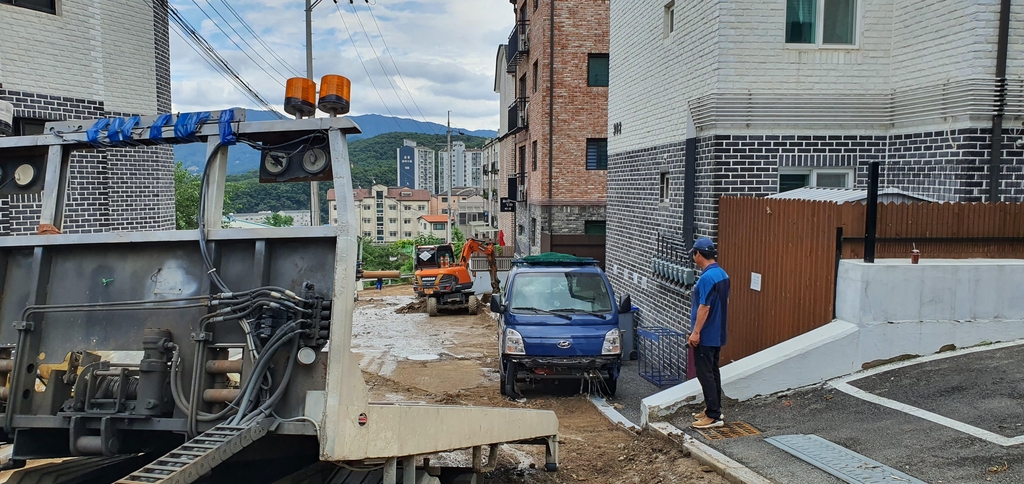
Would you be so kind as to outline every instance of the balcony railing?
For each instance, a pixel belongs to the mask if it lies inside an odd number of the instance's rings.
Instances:
[[[508,132],[511,133],[519,131],[528,128],[528,113],[529,99],[526,97],[519,97],[508,107]]]
[[[515,73],[519,60],[529,53],[529,40],[528,36],[529,30],[529,23],[525,20],[519,20],[508,37],[508,44],[506,52],[507,68],[507,72],[511,73]]]

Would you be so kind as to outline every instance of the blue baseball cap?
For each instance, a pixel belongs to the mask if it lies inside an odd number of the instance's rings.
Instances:
[[[694,244],[691,250],[691,255],[696,252],[715,252],[716,250],[715,246],[711,239],[706,237],[700,237]]]

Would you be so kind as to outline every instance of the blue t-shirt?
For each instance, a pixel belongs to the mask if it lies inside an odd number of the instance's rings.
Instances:
[[[702,273],[694,289],[691,304],[691,328],[696,325],[699,305],[709,306],[710,311],[700,333],[700,345],[715,347],[720,347],[726,345],[727,319],[727,311],[730,288],[730,282],[728,274],[715,263],[711,263]]]

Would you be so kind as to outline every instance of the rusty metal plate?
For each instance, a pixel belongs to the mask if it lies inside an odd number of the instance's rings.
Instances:
[[[722,427],[706,429],[695,429],[702,435],[709,440],[719,440],[746,436],[757,435],[761,433],[760,431],[749,424],[736,421],[738,422],[728,422]]]

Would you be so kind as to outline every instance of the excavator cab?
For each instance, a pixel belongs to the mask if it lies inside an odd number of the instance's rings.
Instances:
[[[495,256],[493,244],[475,239],[470,239],[464,244],[460,255],[456,258],[452,244],[416,247],[416,268],[414,282],[414,290],[417,296],[426,298],[427,313],[431,316],[436,316],[439,309],[467,309],[469,314],[477,314],[482,307],[481,300],[476,295],[473,289],[474,282],[469,270],[469,262],[472,255],[481,253],[487,257],[492,284],[492,294],[499,291]]]

